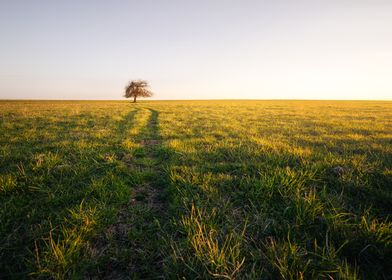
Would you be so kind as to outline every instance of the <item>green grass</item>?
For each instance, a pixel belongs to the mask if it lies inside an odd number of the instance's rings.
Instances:
[[[65,279],[106,278],[154,279],[158,278],[207,279],[388,279],[392,273],[392,102],[303,101],[150,101],[133,104],[117,101],[72,102],[38,101],[1,101],[0,108],[0,279],[47,278]]]

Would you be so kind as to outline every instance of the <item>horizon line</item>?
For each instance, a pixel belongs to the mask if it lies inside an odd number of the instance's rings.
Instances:
[[[302,98],[294,99],[278,99],[280,98],[275,99],[271,98],[272,99],[245,99],[229,98],[225,99],[224,97],[220,99],[141,99],[137,102],[161,101],[373,101],[377,102],[382,101],[391,102],[392,98],[390,99],[300,99]],[[7,99],[0,98],[0,102],[7,101],[66,101],[115,101],[128,102],[133,103],[133,101],[125,99],[62,99],[58,98],[54,99],[24,98],[5,98]]]

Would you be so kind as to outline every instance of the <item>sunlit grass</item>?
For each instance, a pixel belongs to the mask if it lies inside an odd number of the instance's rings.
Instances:
[[[391,274],[392,238],[391,212],[392,208],[392,161],[392,102],[280,101],[177,101],[128,103],[122,102],[21,102],[2,101],[0,108],[0,278],[47,277],[55,278],[122,277],[156,278],[293,279],[385,279]]]

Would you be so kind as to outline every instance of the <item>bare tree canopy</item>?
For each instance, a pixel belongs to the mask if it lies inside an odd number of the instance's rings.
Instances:
[[[125,88],[125,93],[124,97],[129,98],[134,98],[134,103],[138,97],[150,97],[154,94],[149,90],[149,85],[147,81],[143,80],[134,80],[129,82],[129,83]]]

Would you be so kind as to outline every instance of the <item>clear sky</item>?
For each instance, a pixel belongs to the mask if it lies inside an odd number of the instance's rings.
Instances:
[[[189,0],[112,0],[0,0],[0,98],[77,99],[121,99],[127,80],[143,78],[149,81],[157,99],[221,99],[225,98],[264,99],[392,99],[392,0]]]

